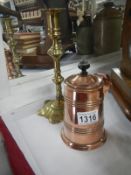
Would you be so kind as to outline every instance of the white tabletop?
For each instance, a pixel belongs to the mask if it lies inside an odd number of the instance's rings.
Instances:
[[[2,116],[4,121],[19,147],[25,156],[28,162],[31,166],[36,175],[104,175],[131,175],[131,169],[130,171],[131,163],[131,123],[126,119],[124,115],[111,93],[105,96],[104,105],[104,114],[105,124],[104,126],[107,132],[107,142],[102,146],[95,150],[89,151],[80,151],[74,150],[65,145],[61,139],[60,134],[63,123],[53,125],[48,122],[48,120],[37,115],[37,111],[42,107],[44,100],[52,98],[55,93],[52,84],[51,80],[52,74],[45,79],[44,77],[36,81],[36,80],[31,81],[28,83],[22,84],[23,89],[22,87],[19,91],[19,85],[14,86],[12,90],[12,96],[8,99],[6,99],[0,102],[1,106]],[[92,62],[92,67],[90,70],[91,72],[100,71],[110,71],[112,67],[116,64],[118,56],[111,57],[103,57],[103,59],[98,58]],[[63,73],[64,77],[77,72],[76,64],[67,66]],[[44,81],[44,87],[42,83],[43,83]],[[45,80],[47,81],[45,84]],[[11,103],[16,102],[18,103]]]
[[[130,169],[131,165],[131,123],[127,120],[116,102],[111,94],[109,94],[105,97],[104,104],[104,108],[105,128],[107,132],[107,142],[102,146],[95,150],[89,151],[80,151],[74,150],[65,145],[62,140],[60,136],[61,129],[63,124],[62,123],[53,125],[48,122],[48,120],[37,115],[37,110],[41,107],[41,102],[32,104],[19,109],[5,117],[4,120],[9,129],[26,158],[29,163],[33,169],[36,175],[88,175],[130,175],[131,173]]]

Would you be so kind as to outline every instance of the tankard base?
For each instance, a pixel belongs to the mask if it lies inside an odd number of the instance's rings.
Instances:
[[[105,130],[104,129],[103,135],[99,140],[94,143],[90,144],[81,144],[75,143],[70,140],[66,137],[64,133],[64,129],[62,129],[61,133],[61,137],[64,143],[69,146],[69,147],[77,150],[82,150],[80,151],[84,150],[82,151],[87,150],[92,150],[97,148],[101,146],[105,143],[107,138]]]

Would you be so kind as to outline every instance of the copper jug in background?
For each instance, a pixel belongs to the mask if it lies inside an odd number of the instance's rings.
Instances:
[[[64,113],[64,125],[61,132],[61,136],[64,142],[69,146],[75,149],[82,150],[88,150],[96,148],[103,144],[106,140],[106,136],[104,128],[103,106],[104,94],[109,90],[110,82],[108,78],[102,74],[94,75],[89,74],[86,70],[90,67],[90,63],[89,65],[88,62],[83,61],[79,63],[78,67],[82,70],[80,74],[72,75],[67,78],[64,83],[64,95],[65,101],[64,108],[65,106]]]

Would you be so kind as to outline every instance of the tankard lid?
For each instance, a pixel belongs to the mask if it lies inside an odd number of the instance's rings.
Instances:
[[[71,88],[83,90],[90,90],[88,91],[96,90],[102,87],[103,85],[103,80],[102,78],[97,76],[97,75],[90,74],[86,71],[90,66],[90,64],[86,61],[81,61],[78,65],[79,69],[81,69],[81,72],[77,74],[69,76],[67,79],[65,79],[64,83],[68,86],[72,87]]]

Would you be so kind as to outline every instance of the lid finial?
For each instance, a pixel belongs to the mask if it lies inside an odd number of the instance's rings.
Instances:
[[[80,73],[83,75],[87,75],[89,73],[86,71],[89,67],[90,69],[90,65],[87,60],[83,60],[79,62],[78,66],[79,70],[80,68],[82,72]]]

